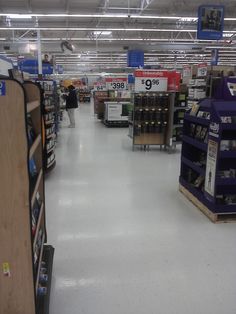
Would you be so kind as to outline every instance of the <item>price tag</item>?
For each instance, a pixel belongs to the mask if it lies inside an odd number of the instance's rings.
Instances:
[[[123,78],[107,78],[106,81],[106,88],[109,90],[127,90],[127,77]]]
[[[201,63],[203,64],[198,64],[197,69],[197,75],[198,77],[202,77],[207,76],[207,63]]]
[[[94,85],[94,90],[97,91],[105,91],[106,90],[106,86],[104,85]]]
[[[164,71],[141,71],[139,70],[135,72],[135,91],[138,92],[143,92],[147,91],[156,92],[163,92],[167,91],[168,85],[168,74]]]

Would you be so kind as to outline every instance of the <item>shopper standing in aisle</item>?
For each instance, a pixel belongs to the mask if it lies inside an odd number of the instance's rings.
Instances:
[[[70,94],[66,95],[66,110],[67,110],[70,122],[69,128],[75,128],[75,109],[78,108],[78,101],[75,89],[76,88],[72,85],[71,85],[68,87],[69,93]]]

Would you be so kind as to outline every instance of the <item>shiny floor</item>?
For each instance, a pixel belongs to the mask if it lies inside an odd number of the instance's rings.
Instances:
[[[78,122],[75,129],[61,128],[57,151],[57,167],[47,178],[46,185],[48,242],[56,247],[53,278],[52,284],[50,314],[223,314],[236,314],[236,224],[213,224],[178,192],[178,181],[180,152],[171,155],[155,150],[149,152],[131,151],[131,141],[127,136],[127,128],[106,128],[94,117],[91,105],[82,105],[76,116]]]

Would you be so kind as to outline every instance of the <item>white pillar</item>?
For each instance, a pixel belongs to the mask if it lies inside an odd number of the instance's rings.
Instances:
[[[41,43],[41,37],[40,30],[37,30],[37,37],[38,53],[38,74],[41,75],[42,75],[42,58]]]

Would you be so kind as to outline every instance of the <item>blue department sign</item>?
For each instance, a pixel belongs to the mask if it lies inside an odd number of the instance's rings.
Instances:
[[[197,37],[198,39],[207,40],[218,40],[222,39],[223,35],[224,23],[224,6],[203,5],[199,7],[198,14],[198,28]]]

